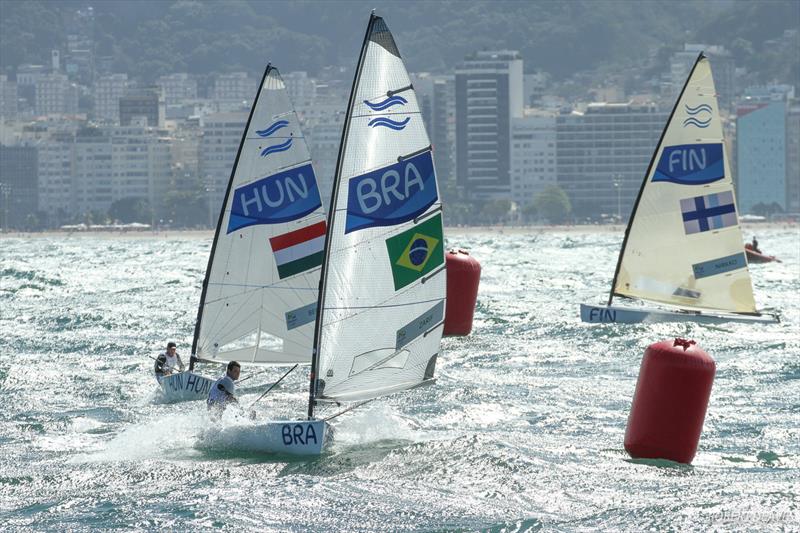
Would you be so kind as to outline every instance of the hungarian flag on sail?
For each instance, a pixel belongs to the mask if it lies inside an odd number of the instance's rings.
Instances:
[[[326,223],[323,221],[318,223],[271,238],[270,243],[275,259],[280,280],[295,275],[305,271],[310,270],[321,265],[323,260]]]
[[[395,290],[401,289],[426,275],[444,263],[442,224],[441,215],[436,215],[428,220],[408,230],[386,240],[386,244],[391,266]]]

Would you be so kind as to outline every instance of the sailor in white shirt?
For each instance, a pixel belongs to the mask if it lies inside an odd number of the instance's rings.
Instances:
[[[166,376],[171,374],[176,371],[179,372],[183,372],[184,366],[182,361],[176,350],[176,344],[173,342],[168,342],[165,353],[160,354],[156,360],[154,369],[157,377]]]
[[[235,395],[235,388],[234,381],[238,379],[241,371],[240,364],[235,361],[230,361],[227,366],[227,370],[225,375],[221,377],[212,385],[208,395],[207,404],[209,410],[213,409],[220,413],[231,403],[238,403]]]

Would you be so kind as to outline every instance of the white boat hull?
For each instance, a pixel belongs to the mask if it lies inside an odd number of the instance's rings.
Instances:
[[[721,313],[712,315],[694,311],[674,311],[656,308],[617,306],[610,305],[606,306],[599,305],[581,304],[580,309],[581,321],[591,323],[652,323],[675,322],[716,323],[734,322],[751,323],[777,323],[778,321],[774,316],[768,315],[753,316]]]
[[[206,400],[211,387],[215,380],[187,371],[157,378],[161,390],[163,401],[168,403],[185,401]]]
[[[321,420],[284,421],[280,420],[256,424],[249,423],[209,429],[205,432],[203,438],[207,446],[229,450],[238,450],[257,453],[270,454],[281,454],[299,456],[316,456],[321,454],[326,444],[332,437],[333,431],[329,424]]]

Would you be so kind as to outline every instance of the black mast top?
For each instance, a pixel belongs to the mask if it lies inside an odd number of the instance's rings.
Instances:
[[[633,222],[646,184],[667,131],[672,121],[674,115],[697,66],[701,60],[706,57],[702,51],[698,56],[693,66],[675,103],[671,113],[666,123],[652,156],[633,207],[625,232],[624,237],[611,286],[610,292],[607,305],[611,305],[613,299],[616,284],[627,243],[632,223]]]
[[[273,70],[278,70],[269,63],[266,67],[260,83],[246,123],[228,182],[217,223],[205,275],[203,282],[201,296],[196,321],[194,336],[191,353],[193,359],[195,359],[200,330],[200,324],[207,292],[209,278],[215,251],[218,241],[223,219],[241,154],[259,98],[267,76]],[[190,371],[193,366],[193,360],[190,364]]]
[[[318,379],[316,375],[318,370],[320,332],[320,328],[324,303],[324,297],[327,278],[327,266],[330,254],[330,235],[332,231],[336,208],[335,204],[339,188],[346,141],[350,126],[356,92],[362,71],[367,48],[375,22],[382,19],[374,14],[374,9],[371,13],[359,58],[352,86],[342,133],[335,172],[330,206],[327,217],[327,233],[324,248],[324,258],[322,262],[314,336],[309,389],[308,414],[309,419],[313,418]]]

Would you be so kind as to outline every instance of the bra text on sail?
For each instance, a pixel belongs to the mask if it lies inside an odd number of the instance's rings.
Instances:
[[[312,165],[308,164],[300,167],[275,174],[237,188],[233,193],[232,204],[227,233],[249,226],[259,224],[272,224],[286,222],[302,218],[321,206],[321,201]]]
[[[438,200],[438,196],[431,153],[427,151],[414,157],[351,179],[349,183],[346,225],[345,233],[370,227],[395,225],[413,219],[423,213]]]

